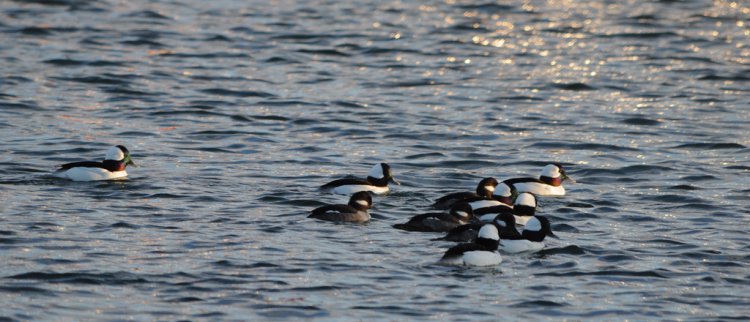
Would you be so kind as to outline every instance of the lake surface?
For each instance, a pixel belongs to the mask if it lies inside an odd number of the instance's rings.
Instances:
[[[483,320],[750,320],[750,148],[750,7],[742,1],[473,1],[125,1],[31,0],[0,2],[0,321],[57,320]],[[471,190],[482,177],[536,176],[548,162],[561,162],[578,183],[566,185],[569,194],[561,198],[540,198],[538,213],[548,216],[559,239],[549,239],[545,251],[505,256],[502,265],[486,268],[445,267],[435,263],[452,243],[432,240],[441,234],[403,232],[390,227],[428,210],[432,200],[448,192]],[[326,203],[345,203],[348,197],[321,193],[316,186],[347,175],[364,176],[376,162],[389,162],[402,185],[374,198],[373,221],[363,225],[334,224],[305,218],[311,209]],[[108,146],[127,145],[139,167],[128,169],[128,180],[109,182],[68,182],[49,175],[60,163],[102,159]]]

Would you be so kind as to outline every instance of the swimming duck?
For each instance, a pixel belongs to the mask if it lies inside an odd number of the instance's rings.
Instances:
[[[327,221],[363,223],[368,221],[372,218],[367,211],[372,207],[372,198],[369,192],[365,191],[360,191],[352,195],[347,205],[342,204],[328,205],[322,206],[314,209],[308,217]]]
[[[361,191],[368,191],[377,194],[386,194],[389,190],[388,183],[392,182],[399,185],[401,184],[393,178],[391,167],[385,163],[378,163],[372,167],[366,179],[340,179],[332,181],[320,187],[322,190],[337,194],[350,194]]]
[[[477,236],[479,229],[486,224],[490,223],[494,224],[498,230],[501,239],[504,238],[509,239],[516,238],[520,238],[521,235],[516,228],[515,216],[509,212],[497,214],[492,220],[486,222],[474,223],[459,226],[452,229],[443,237],[436,239],[437,240],[445,240],[459,242],[468,242],[474,240]]]
[[[484,266],[496,265],[502,263],[502,257],[497,251],[499,236],[497,228],[494,224],[485,224],[480,228],[476,240],[472,243],[463,243],[448,249],[440,260],[440,263],[450,265]]]
[[[533,216],[527,222],[520,236],[512,237],[504,237],[500,239],[499,248],[502,251],[508,253],[515,253],[537,251],[542,249],[545,247],[544,240],[546,236],[555,237],[551,229],[551,225],[548,219],[543,216]]]
[[[544,167],[539,178],[516,178],[502,181],[519,193],[524,192],[532,193],[537,196],[565,196],[565,189],[562,185],[563,181],[570,179],[560,164],[554,163],[556,164],[549,164]]]
[[[452,193],[439,198],[435,202],[432,206],[437,209],[449,209],[453,204],[470,199],[485,198],[491,198],[499,182],[494,177],[489,177],[481,180],[478,184],[475,192],[468,192],[470,191]]]
[[[392,226],[395,228],[410,231],[435,232],[444,232],[461,225],[467,224],[473,218],[472,209],[467,203],[458,203],[452,206],[449,213],[429,213],[417,215],[413,217],[405,224],[396,224]]]
[[[476,212],[481,215],[477,215],[481,222],[487,222],[493,220],[498,213],[511,213],[515,216],[516,224],[523,225],[534,215],[537,207],[537,201],[534,195],[527,192],[523,192],[517,196],[512,207],[508,206],[502,207],[503,206],[498,206],[480,209]]]
[[[103,161],[86,161],[69,163],[61,165],[59,169],[53,173],[54,176],[75,181],[87,181],[106,180],[119,179],[127,177],[126,165],[135,165],[127,148],[122,145],[118,145],[108,150]]]

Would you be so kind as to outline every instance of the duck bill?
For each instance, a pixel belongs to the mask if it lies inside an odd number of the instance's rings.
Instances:
[[[576,183],[576,181],[567,175],[568,174],[563,172],[561,175],[561,177],[562,181],[566,181],[566,180],[570,183]]]
[[[560,238],[551,231],[550,230],[547,234],[548,237],[552,237],[553,238],[558,239]]]
[[[392,177],[388,180],[391,182],[397,185],[401,185],[401,183],[394,178]]]
[[[126,165],[130,165],[134,167],[138,167],[137,166],[132,160],[130,156],[128,155],[125,160],[124,159]]]
[[[519,192],[514,188],[512,188],[511,193],[510,199],[512,204],[513,201],[515,201],[519,194]]]

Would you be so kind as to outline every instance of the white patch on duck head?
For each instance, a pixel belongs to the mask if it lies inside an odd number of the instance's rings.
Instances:
[[[369,202],[366,200],[357,200],[355,201],[358,205],[359,204],[365,207],[369,207]]]
[[[533,231],[541,231],[542,229],[542,225],[540,221],[535,217],[531,217],[527,222],[524,227],[524,230]]]
[[[483,187],[485,188],[485,189],[491,193],[495,193],[494,192],[496,188],[495,187],[490,185],[487,185]]]
[[[536,207],[536,199],[533,194],[526,192],[519,194],[516,199],[514,204],[517,205],[522,205],[532,207]]]
[[[460,217],[463,218],[468,218],[469,216],[469,214],[467,212],[463,211],[455,211],[455,214]]]
[[[541,176],[544,176],[552,178],[557,178],[561,176],[560,168],[556,165],[552,164],[548,164],[543,168]]]
[[[497,229],[494,225],[490,224],[486,224],[481,227],[478,233],[478,238],[483,238],[495,240],[499,240],[499,234]]]
[[[512,194],[511,188],[506,184],[504,183],[499,183],[493,192],[493,195],[495,195],[503,197],[510,197]]]
[[[121,149],[115,146],[116,147],[111,147],[107,152],[105,159],[106,160],[114,160],[119,161],[124,159],[125,155]]]
[[[378,163],[373,166],[368,175],[370,177],[377,178],[375,179],[380,179],[385,177],[384,170],[384,164],[382,163]]]

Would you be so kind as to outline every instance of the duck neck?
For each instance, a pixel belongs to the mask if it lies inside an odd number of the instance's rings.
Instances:
[[[556,186],[560,186],[562,183],[562,178],[560,177],[555,178],[546,176],[541,176],[540,179],[543,182],[549,185]]]
[[[351,201],[348,205],[359,211],[365,211],[369,208],[366,206],[361,204],[356,201]]]
[[[494,250],[498,248],[499,244],[499,240],[484,238],[480,237],[475,240],[475,244],[477,244],[484,247],[485,249],[490,250]]]
[[[513,205],[513,201],[511,197],[509,195],[508,197],[504,196],[494,196],[493,199],[503,203],[507,205],[512,206]]]
[[[522,238],[522,236],[515,227],[515,225],[511,226],[503,227],[500,233],[503,239],[517,240]]]
[[[102,162],[104,169],[105,169],[112,172],[121,171],[125,170],[126,166],[126,163],[121,161],[111,160],[105,160]]]
[[[367,180],[368,182],[375,186],[382,187],[386,187],[388,184],[389,178],[387,177],[380,178],[376,178],[369,176],[368,175]]]
[[[533,242],[542,242],[544,239],[546,234],[544,232],[540,231],[533,231],[525,230],[521,233],[523,238]]]

